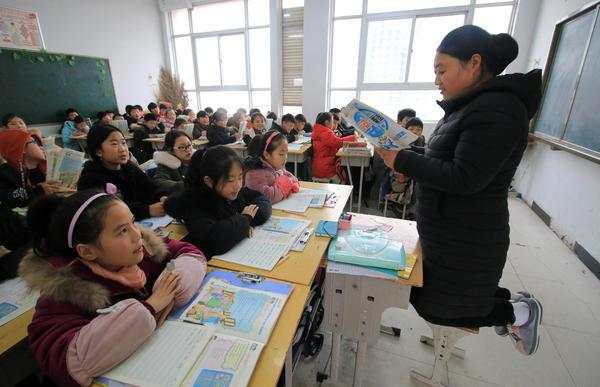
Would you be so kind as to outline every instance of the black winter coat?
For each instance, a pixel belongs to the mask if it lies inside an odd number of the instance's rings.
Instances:
[[[227,252],[242,240],[248,237],[250,227],[261,225],[268,220],[271,215],[271,204],[267,197],[256,191],[243,187],[235,201],[228,201],[213,191],[208,189],[188,190],[170,196],[165,203],[167,213],[184,223],[189,233],[185,240],[195,245],[203,251],[207,258]],[[254,218],[241,214],[245,207],[252,204],[258,205],[258,210]]]
[[[439,103],[445,112],[430,139],[424,155],[406,150],[399,152],[394,163],[396,171],[408,174],[417,181],[417,224],[424,257],[424,287],[412,290],[411,301],[421,317],[435,323],[435,318],[446,319],[487,316],[495,305],[493,297],[501,277],[509,244],[509,216],[507,199],[509,186],[526,148],[529,122],[538,109],[541,95],[541,70],[535,70],[527,74],[512,74],[493,78],[471,93],[458,99]]]
[[[230,135],[228,129],[223,127],[218,126],[213,124],[208,127],[207,132],[207,138],[209,142],[208,147],[211,147],[219,145],[225,145],[230,143],[234,143],[236,140],[235,136]]]
[[[130,209],[137,220],[145,219],[150,217],[149,209],[149,205],[158,202],[158,193],[155,185],[145,173],[136,165],[130,161],[118,170],[112,170],[105,167],[98,161],[88,160],[84,165],[77,186],[78,190],[83,190],[92,188],[104,190],[107,183],[112,183],[118,188],[119,194]]]

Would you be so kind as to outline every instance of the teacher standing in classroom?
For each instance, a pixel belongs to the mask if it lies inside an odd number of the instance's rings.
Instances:
[[[492,35],[477,26],[465,25],[449,33],[438,47],[434,65],[436,83],[444,99],[439,104],[445,112],[431,137],[424,154],[409,149],[397,151],[377,150],[388,166],[415,179],[417,183],[417,223],[423,255],[424,273],[424,287],[412,289],[411,302],[421,317],[433,324],[461,327],[495,326],[497,334],[511,337],[518,351],[525,355],[532,355],[538,348],[542,308],[541,303],[527,292],[512,293],[498,286],[506,261],[509,239],[508,189],[526,148],[530,120],[538,110],[541,94],[541,70],[535,70],[525,74],[498,75],[518,56],[518,43],[508,34]]]

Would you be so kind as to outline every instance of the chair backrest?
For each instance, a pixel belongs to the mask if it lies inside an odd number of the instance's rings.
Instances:
[[[194,124],[192,123],[182,124],[182,131],[183,131],[191,138],[193,138],[193,134]]]

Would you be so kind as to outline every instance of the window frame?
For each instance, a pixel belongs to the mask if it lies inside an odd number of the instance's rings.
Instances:
[[[248,93],[249,108],[253,106],[252,96],[253,92],[260,91],[271,91],[273,84],[273,72],[271,71],[270,87],[252,87],[252,79],[249,46],[249,35],[251,30],[264,29],[268,29],[270,39],[269,46],[273,39],[271,26],[273,23],[271,10],[269,8],[269,24],[263,25],[249,26],[248,5],[248,0],[242,0],[244,9],[244,27],[238,28],[195,33],[193,29],[192,11],[194,7],[208,4],[209,2],[195,4],[190,8],[186,8],[188,17],[189,33],[185,34],[174,34],[173,29],[171,12],[176,10],[166,11],[167,31],[167,37],[169,45],[171,68],[174,74],[179,74],[178,70],[177,57],[175,49],[175,39],[182,37],[189,37],[191,41],[192,54],[194,71],[195,88],[185,88],[185,92],[196,92],[197,107],[209,106],[210,101],[206,101],[205,105],[203,105],[201,95],[204,92],[215,91],[244,91]],[[219,75],[221,86],[200,86],[198,70],[198,56],[196,50],[196,39],[201,38],[216,37],[219,53],[221,57],[220,40],[222,36],[233,35],[240,35],[241,33],[244,37],[245,57],[245,63],[246,85],[223,85],[222,61],[219,56]],[[217,3],[221,1],[212,1],[212,3]]]
[[[353,91],[358,100],[361,96],[362,91],[383,91],[388,90],[392,91],[413,90],[438,90],[434,82],[409,82],[410,67],[413,54],[412,49],[415,37],[415,27],[417,18],[447,16],[465,14],[464,24],[471,24],[473,20],[476,9],[512,5],[512,10],[509,25],[508,33],[512,34],[514,31],[515,19],[519,0],[499,0],[492,3],[482,4],[477,4],[475,0],[470,0],[469,5],[442,7],[378,13],[367,13],[368,5],[368,0],[362,0],[362,14],[335,17],[335,6],[336,0],[332,0],[331,6],[330,19],[331,32],[329,38],[328,50],[327,107],[331,109],[331,91]],[[368,30],[370,21],[412,19],[412,24],[408,49],[409,53],[406,64],[405,82],[383,83],[364,83]],[[361,19],[357,72],[357,81],[355,87],[332,87],[333,43],[335,20]],[[424,122],[434,122],[429,119]]]

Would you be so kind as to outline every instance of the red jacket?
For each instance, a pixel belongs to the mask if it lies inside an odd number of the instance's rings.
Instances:
[[[164,270],[167,261],[174,260],[176,271],[181,272],[180,288],[180,300],[176,300],[175,304],[187,302],[198,289],[206,271],[206,262],[201,252],[191,244],[167,239],[163,241],[151,231],[143,230],[143,236],[147,253],[139,265],[146,275],[147,281],[143,289],[135,290],[95,274],[80,262],[60,257],[43,258],[32,252],[22,260],[19,273],[30,287],[41,292],[32,321],[28,327],[30,349],[42,371],[60,386],[89,385],[93,377],[102,375],[125,359],[147,340],[156,327],[157,314],[145,300],[152,292],[154,284]],[[104,308],[114,308],[109,313],[99,314],[98,310]]]
[[[329,178],[336,175],[336,152],[342,147],[344,142],[351,142],[355,141],[355,136],[351,135],[343,137],[338,137],[330,128],[317,123],[314,126],[312,134],[313,159],[312,166],[312,176],[320,178]]]

